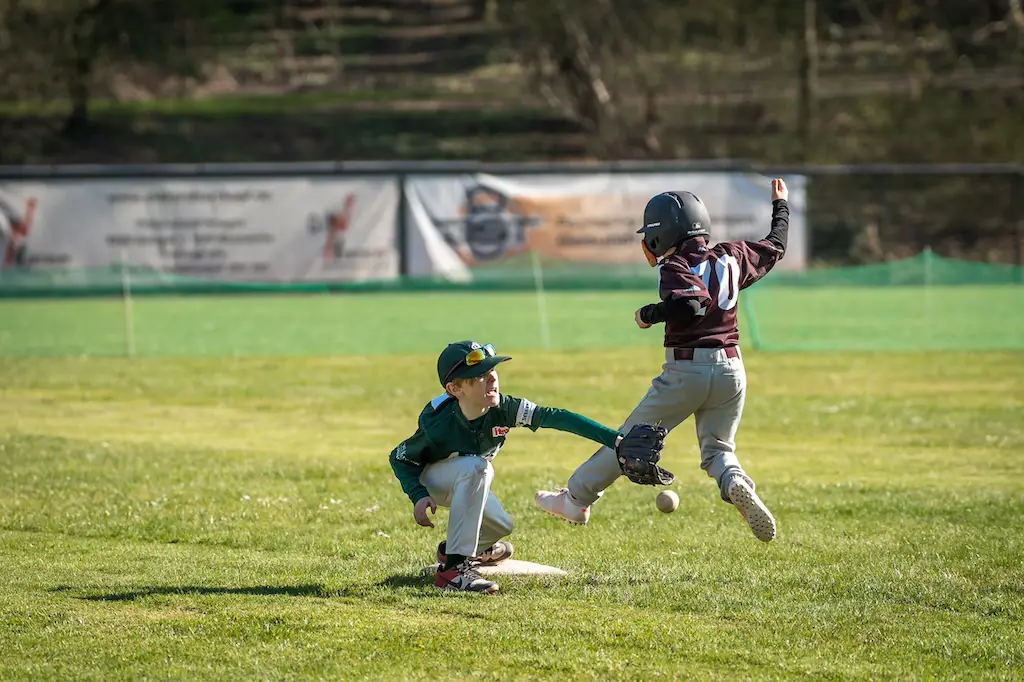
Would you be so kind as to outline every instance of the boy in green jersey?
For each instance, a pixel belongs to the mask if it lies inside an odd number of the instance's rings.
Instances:
[[[447,539],[438,546],[435,588],[493,594],[499,586],[481,576],[474,566],[497,563],[512,556],[513,546],[503,539],[513,531],[514,523],[490,488],[494,473],[491,463],[512,427],[547,428],[570,432],[616,450],[624,434],[567,410],[538,406],[528,400],[500,393],[496,365],[512,358],[495,354],[494,347],[467,340],[449,344],[437,359],[438,378],[445,391],[422,409],[415,433],[392,450],[389,460],[402,488],[414,505],[413,516],[419,526],[434,527],[426,512],[436,513],[437,506],[449,507]]]

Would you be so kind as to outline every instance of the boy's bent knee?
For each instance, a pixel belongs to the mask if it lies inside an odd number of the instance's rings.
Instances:
[[[494,471],[490,461],[478,456],[465,456],[462,471],[460,477],[474,477],[472,478],[486,477],[488,480],[493,479]]]

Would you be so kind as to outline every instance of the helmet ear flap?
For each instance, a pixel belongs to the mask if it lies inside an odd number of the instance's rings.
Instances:
[[[647,239],[642,239],[641,244],[642,250],[646,259],[651,267],[656,267],[658,263],[657,257],[652,253],[647,244]]]

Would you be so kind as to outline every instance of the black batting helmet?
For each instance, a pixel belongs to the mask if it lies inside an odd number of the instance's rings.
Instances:
[[[636,232],[643,235],[643,244],[649,261],[653,258],[652,266],[670,249],[693,237],[710,235],[711,218],[705,205],[694,193],[683,191],[670,191],[656,195],[649,200],[644,210],[644,226]]]

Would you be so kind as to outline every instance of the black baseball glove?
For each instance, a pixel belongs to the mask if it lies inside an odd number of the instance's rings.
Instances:
[[[658,466],[664,439],[668,431],[664,427],[647,424],[636,424],[623,437],[616,449],[617,459],[623,474],[633,482],[642,485],[670,485],[674,480],[674,474]]]

